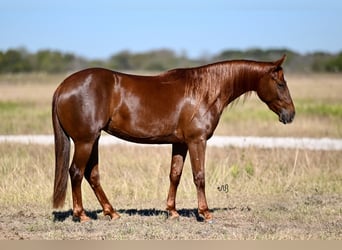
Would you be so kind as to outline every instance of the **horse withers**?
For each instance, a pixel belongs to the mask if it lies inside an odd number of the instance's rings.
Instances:
[[[187,152],[189,152],[193,175],[193,179],[197,189],[198,205],[199,214],[207,221],[211,220],[212,216],[208,208],[205,192],[205,158],[206,142],[213,134],[224,108],[234,100],[243,94],[254,91],[267,106],[279,116],[279,120],[284,124],[292,122],[295,115],[295,109],[286,83],[281,65],[285,59],[284,55],[281,59],[273,62],[261,62],[246,60],[225,61],[193,68],[174,69],[155,76],[147,76],[131,75],[100,68],[89,68],[73,74],[64,80],[56,90],[53,97],[52,116],[55,139],[55,176],[53,198],[53,206],[57,208],[63,206],[66,194],[68,171],[71,179],[73,206],[73,215],[83,221],[89,220],[83,208],[81,186],[83,176],[88,181],[103,209],[103,213],[116,220],[119,216],[106,197],[99,180],[98,152],[101,130],[125,140],[137,143],[160,144],[172,144],[172,153],[170,175],[170,185],[167,200],[167,209],[171,218],[179,217],[176,208],[176,194]],[[70,138],[74,141],[75,148],[71,165],[69,168],[70,146]]]

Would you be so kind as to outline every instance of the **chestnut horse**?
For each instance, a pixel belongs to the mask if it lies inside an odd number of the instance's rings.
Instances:
[[[199,214],[207,221],[211,220],[212,216],[208,209],[205,193],[205,158],[206,142],[213,134],[224,108],[235,99],[247,92],[255,91],[262,101],[279,116],[279,120],[284,124],[292,122],[295,114],[295,108],[285,81],[282,66],[285,56],[274,62],[261,62],[245,60],[224,61],[194,68],[174,69],[156,76],[147,76],[131,75],[100,68],[92,68],[77,72],[65,79],[56,90],[53,97],[52,116],[55,139],[55,177],[53,199],[54,209],[64,205],[69,171],[72,187],[73,215],[81,221],[89,220],[84,210],[82,202],[81,183],[84,176],[88,181],[103,209],[103,213],[114,219],[120,217],[108,200],[101,186],[99,178],[98,156],[99,140],[102,130],[110,134],[131,142],[155,144],[172,144],[172,154],[169,191],[167,199],[167,209],[171,218],[179,217],[175,204],[177,188],[181,177],[184,161],[189,150],[194,182],[197,189]],[[73,141],[75,146],[72,163],[69,169],[70,145],[70,137]]]

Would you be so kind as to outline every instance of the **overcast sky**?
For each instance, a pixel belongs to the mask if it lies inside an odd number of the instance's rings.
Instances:
[[[226,49],[271,48],[288,48],[301,53],[306,53],[315,51],[338,52],[342,50],[342,1],[289,0],[284,1],[264,0],[240,0],[236,1],[222,0],[172,0],[168,1],[154,0],[91,0],[76,1],[64,0],[53,1],[39,0],[0,0],[0,50],[5,50],[9,48],[26,47],[30,52],[35,52],[40,49],[54,49],[73,53],[93,59],[107,57],[122,50],[129,50],[133,52],[140,52],[153,49],[168,48],[180,53],[186,52],[188,56],[196,57],[208,54],[214,54]]]

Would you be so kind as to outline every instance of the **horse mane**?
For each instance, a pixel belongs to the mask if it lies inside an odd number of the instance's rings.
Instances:
[[[214,104],[219,97],[223,94],[226,100],[222,104],[223,108],[244,93],[246,99],[255,88],[252,83],[256,83],[269,67],[264,67],[271,65],[268,63],[244,60],[235,60],[233,61],[225,61],[194,68],[189,68],[183,72],[185,80],[185,97],[190,97],[194,98],[198,107],[202,101],[206,101],[210,106]]]
[[[215,64],[208,66],[204,66],[196,68],[191,68],[193,69],[187,71],[185,77],[185,97],[191,97],[195,99],[197,103],[204,100],[209,103],[213,103],[217,98],[220,94],[221,90],[222,79],[227,79],[230,73],[224,65],[225,64]]]

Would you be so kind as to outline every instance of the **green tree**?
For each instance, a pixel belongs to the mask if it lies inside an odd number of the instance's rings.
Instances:
[[[329,72],[342,72],[342,53],[341,51],[338,55],[331,59],[326,62],[325,66],[325,70]]]
[[[15,73],[20,72],[28,72],[32,70],[32,68],[31,64],[28,59],[28,54],[25,50],[21,49],[21,50],[10,49],[5,52],[6,53],[1,53],[0,64],[0,72],[4,73],[5,72]]]

